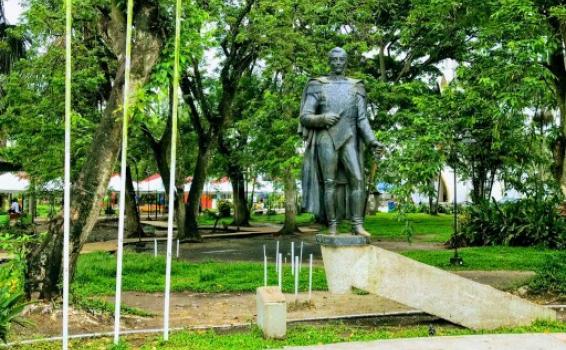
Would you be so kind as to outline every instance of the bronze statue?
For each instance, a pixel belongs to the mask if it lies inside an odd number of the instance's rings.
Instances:
[[[381,145],[376,139],[367,119],[366,91],[361,81],[344,76],[347,60],[347,54],[342,48],[336,47],[329,52],[329,63],[332,70],[331,75],[310,79],[304,91],[301,107],[299,131],[302,135],[306,144],[302,178],[303,194],[303,207],[328,223],[329,234],[336,235],[338,218],[348,217],[352,220],[354,234],[366,236],[370,235],[363,226],[366,195],[364,187],[363,156],[364,143],[376,151],[381,150]],[[344,189],[343,194],[339,197],[340,187]]]

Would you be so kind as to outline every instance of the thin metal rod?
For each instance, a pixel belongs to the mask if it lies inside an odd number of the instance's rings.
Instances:
[[[126,38],[125,69],[123,95],[123,113],[122,136],[121,161],[120,195],[119,202],[118,242],[117,253],[116,285],[115,304],[114,344],[118,344],[120,335],[121,301],[123,251],[125,218],[126,177],[128,138],[129,110],[129,97],[131,62],[132,31],[133,21],[133,0],[128,0],[127,9]]]
[[[154,257],[157,257],[157,239],[154,239]]]
[[[300,247],[299,264],[299,270],[302,266],[303,257],[304,241],[301,241]]]
[[[69,286],[70,282],[69,269],[70,235],[70,208],[71,186],[70,172],[71,162],[71,124],[72,112],[71,108],[72,90],[72,56],[71,52],[72,38],[72,5],[71,0],[65,0],[66,21],[65,54],[66,58],[65,77],[65,128],[64,145],[65,149],[64,162],[64,227],[63,250],[63,297],[62,346],[63,350],[67,350],[69,336],[68,332],[69,314]]]
[[[295,273],[295,267],[294,265],[295,261],[294,246],[294,242],[291,242],[291,270],[293,277]]]
[[[279,262],[278,267],[278,285],[281,290],[282,290],[282,255],[283,254],[279,253],[278,258]]]
[[[298,296],[299,282],[299,257],[297,256],[293,259],[295,259],[295,268],[296,270],[294,274],[295,280],[294,288],[295,294],[295,300],[297,301]]]
[[[309,257],[309,302],[312,298],[312,283],[313,265],[313,254],[310,254]]]
[[[279,241],[280,240],[276,241],[276,250],[275,261],[276,261],[275,268],[277,274],[279,270]]]
[[[180,32],[181,28],[181,10],[182,0],[177,0],[176,5],[175,30],[175,52],[174,59],[173,88],[170,92],[173,94],[172,113],[172,128],[171,139],[170,168],[169,197],[167,241],[166,267],[165,288],[164,315],[164,326],[163,337],[166,342],[169,337],[169,321],[171,278],[173,227],[175,191],[177,140],[178,97],[179,81]]]
[[[268,256],[264,255],[264,286],[267,286],[268,279],[267,266],[267,257]]]

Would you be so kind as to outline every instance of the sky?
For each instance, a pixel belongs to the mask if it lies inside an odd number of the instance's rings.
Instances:
[[[14,24],[18,22],[18,19],[22,11],[22,7],[20,3],[20,0],[5,0],[4,2],[6,19],[9,24]]]

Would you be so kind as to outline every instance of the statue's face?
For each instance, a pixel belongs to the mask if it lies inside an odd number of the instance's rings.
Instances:
[[[336,52],[331,54],[329,58],[329,63],[332,70],[332,73],[338,75],[343,74],[345,70],[347,62],[347,57],[344,53]]]

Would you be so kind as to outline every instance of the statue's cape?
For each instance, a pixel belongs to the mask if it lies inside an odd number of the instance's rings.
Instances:
[[[305,145],[305,149],[302,173],[302,203],[303,209],[314,214],[320,220],[326,222],[326,216],[324,208],[324,197],[323,181],[317,155],[316,146],[317,130],[304,127],[299,121],[298,133],[303,137]],[[350,217],[350,211],[347,203],[349,199],[349,192],[346,185],[341,187],[346,189],[343,194],[338,196],[338,202],[344,201],[344,210],[340,213],[339,205],[337,205],[337,213],[338,218],[345,217]],[[301,103],[301,114],[303,109],[309,87],[314,82],[325,84],[329,83],[328,77],[317,77],[309,80],[303,92]],[[341,166],[339,165],[337,180],[339,186],[347,182],[346,176]],[[359,161],[363,166],[363,142],[359,142],[358,147]],[[361,81],[348,78],[354,84]],[[338,193],[341,191],[337,187]]]

